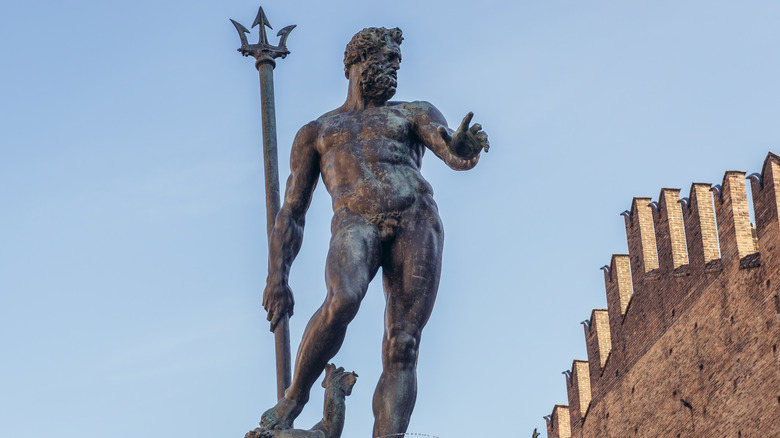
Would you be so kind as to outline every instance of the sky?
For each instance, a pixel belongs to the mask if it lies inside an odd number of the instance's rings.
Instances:
[[[657,198],[662,187],[678,187],[686,197],[692,182],[720,183],[726,170],[758,172],[768,151],[778,152],[780,100],[780,4],[768,1],[459,1],[284,1],[262,3],[273,29],[297,23],[287,42],[291,55],[278,62],[274,73],[281,180],[286,180],[291,140],[301,125],[342,104],[347,92],[342,63],[344,47],[354,33],[368,26],[400,27],[405,31],[397,100],[430,100],[454,127],[469,110],[490,136],[491,149],[471,172],[454,172],[428,152],[421,171],[433,187],[446,232],[442,278],[436,305],[421,342],[418,401],[408,431],[445,438],[464,436],[530,436],[556,403],[567,403],[564,372],[575,359],[587,359],[581,321],[606,304],[601,266],[627,250],[622,212],[635,196]],[[229,18],[250,26],[261,4],[249,1],[43,1],[4,3],[0,17],[0,339],[0,437],[160,437],[183,433],[191,437],[239,437],[256,426],[262,412],[275,403],[273,340],[260,303],[267,267],[258,75],[252,61],[237,54],[239,38]],[[379,373],[384,303],[379,279],[372,284],[335,363],[360,374],[348,404],[344,437],[370,436],[372,425],[371,398]],[[329,238],[330,200],[320,183],[308,214],[303,246],[289,279],[297,303],[290,330],[294,353],[308,319],[324,299],[324,260]],[[322,417],[322,391],[318,384],[296,426],[309,428]]]

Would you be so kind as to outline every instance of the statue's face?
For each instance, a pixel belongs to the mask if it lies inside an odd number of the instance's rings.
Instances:
[[[381,104],[389,100],[396,93],[397,79],[397,71],[400,67],[401,57],[400,47],[394,43],[387,43],[373,53],[369,59],[365,61],[360,80],[361,87],[364,97],[368,100],[372,102]]]
[[[400,45],[393,43],[384,44],[381,49],[376,51],[373,56],[377,61],[384,63],[387,69],[392,70],[394,74],[399,68],[400,70],[401,54]]]

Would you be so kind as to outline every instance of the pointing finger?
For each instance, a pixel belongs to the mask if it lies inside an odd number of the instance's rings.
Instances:
[[[462,122],[461,123],[459,130],[466,131],[468,128],[471,121],[473,117],[473,112],[469,112],[464,118]]]

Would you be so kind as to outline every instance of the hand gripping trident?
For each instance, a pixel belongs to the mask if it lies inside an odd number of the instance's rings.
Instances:
[[[280,199],[276,127],[273,81],[273,70],[276,64],[274,58],[284,58],[290,53],[286,47],[286,41],[289,34],[297,25],[290,25],[280,30],[277,35],[281,37],[278,46],[269,45],[265,27],[272,28],[261,6],[252,27],[260,25],[260,38],[258,44],[248,44],[246,34],[251,32],[238,22],[231,20],[240,35],[241,47],[237,50],[244,56],[253,56],[256,60],[255,65],[259,73],[261,89],[262,123],[267,217],[267,234],[269,238],[274,225],[276,216],[280,208]],[[277,385],[277,396],[280,400],[291,383],[291,360],[288,316],[284,315],[274,330],[275,342]]]

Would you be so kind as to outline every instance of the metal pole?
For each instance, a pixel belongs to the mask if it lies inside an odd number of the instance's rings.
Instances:
[[[273,75],[273,70],[275,63],[272,58],[260,58],[256,64],[258,69],[261,87],[262,121],[265,184],[267,215],[267,233],[269,241],[276,217],[280,208],[280,197],[275,109]],[[291,383],[291,360],[289,326],[289,319],[286,314],[278,323],[274,331],[277,383],[277,398],[281,400]]]
[[[273,75],[273,59],[262,59],[257,62],[261,89],[262,127],[265,179],[265,185],[267,216],[267,236],[270,237],[280,206],[280,196],[278,166],[277,137],[276,128],[275,105]]]

